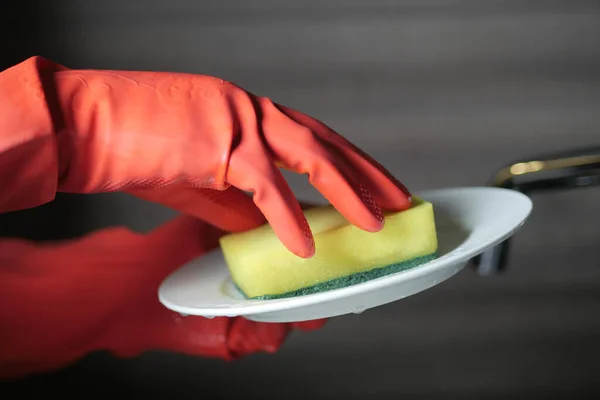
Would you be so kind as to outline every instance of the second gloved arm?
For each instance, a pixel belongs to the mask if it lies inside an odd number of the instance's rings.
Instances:
[[[109,351],[121,357],[131,357],[148,350],[164,350],[198,356],[231,360],[258,352],[276,352],[293,329],[310,330],[319,328],[324,324],[323,320],[292,324],[257,323],[241,318],[205,318],[192,316],[184,317],[167,309],[158,301],[157,290],[161,281],[172,271],[217,246],[221,231],[192,217],[181,216],[148,234],[138,234],[122,228],[114,228],[94,233],[77,240],[57,243],[33,243],[29,241],[9,239],[0,240],[0,379],[14,378],[62,368],[94,351]]]
[[[0,166],[3,171],[15,171],[11,176],[1,176],[0,186],[21,185],[23,191],[0,195],[0,210],[11,210],[35,206],[52,199],[56,191],[83,193],[122,191],[190,213],[197,209],[197,192],[200,188],[223,189],[230,185],[253,194],[254,201],[289,250],[300,256],[307,257],[315,253],[312,235],[295,198],[278,168],[283,167],[299,173],[307,173],[312,184],[352,223],[368,231],[379,231],[384,224],[381,209],[399,211],[410,207],[410,196],[406,188],[377,163],[328,127],[311,117],[275,103],[268,98],[256,96],[233,84],[214,77],[187,74],[99,70],[73,70],[39,57],[34,57],[0,73],[0,150],[8,155]]]

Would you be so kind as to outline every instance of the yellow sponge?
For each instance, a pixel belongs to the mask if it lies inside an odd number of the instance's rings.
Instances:
[[[386,214],[384,229],[374,234],[351,225],[333,206],[315,207],[304,212],[315,239],[316,253],[311,259],[305,259],[295,255],[285,248],[268,224],[246,232],[230,234],[221,238],[220,245],[233,280],[245,297],[253,299],[269,299],[298,296],[347,286],[418,266],[435,258],[438,244],[432,203],[413,197],[413,204],[410,209],[400,212]]]

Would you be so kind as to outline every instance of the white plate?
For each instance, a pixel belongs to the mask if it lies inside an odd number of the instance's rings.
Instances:
[[[439,258],[415,268],[344,288],[292,298],[268,300],[245,300],[233,285],[222,252],[218,249],[182,267],[166,278],[159,289],[159,299],[167,308],[185,315],[197,315],[207,317],[225,316],[229,317],[242,316],[251,320],[265,322],[290,322],[332,317],[352,313],[360,313],[367,309],[390,303],[430,288],[451,277],[463,269],[469,260],[514,234],[523,224],[532,210],[532,201],[526,196],[518,192],[504,189],[481,187],[469,187],[436,190],[419,193],[420,196],[433,204],[438,233],[439,249]]]

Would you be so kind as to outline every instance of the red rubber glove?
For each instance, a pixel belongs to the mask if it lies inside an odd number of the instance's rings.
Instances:
[[[160,283],[169,273],[218,245],[219,230],[192,217],[184,215],[146,235],[138,234],[122,228],[108,229],[73,242],[37,244],[22,240],[0,240],[0,378],[12,378],[62,367],[93,351],[108,350],[120,356],[133,356],[148,349],[162,349],[194,355],[230,360],[256,352],[276,352],[292,328],[316,329],[323,325],[324,320],[294,324],[255,323],[241,318],[222,318],[208,319],[193,316],[183,317],[167,309],[158,302],[157,290]]]
[[[254,201],[287,247],[298,256],[308,257],[315,253],[312,236],[299,206],[278,167],[309,175],[310,181],[350,222],[367,231],[379,231],[384,224],[381,209],[399,211],[410,207],[410,196],[407,190],[376,162],[322,123],[304,114],[276,104],[264,97],[258,97],[233,84],[214,77],[176,73],[82,70],[72,70],[39,57],[34,57],[0,74],[0,151],[6,153],[0,168],[14,173],[0,178],[0,210],[13,210],[36,206],[53,199],[57,191],[80,193],[123,191],[194,215],[198,208],[197,188],[223,189],[230,185],[254,194]],[[20,185],[20,191],[5,190]]]

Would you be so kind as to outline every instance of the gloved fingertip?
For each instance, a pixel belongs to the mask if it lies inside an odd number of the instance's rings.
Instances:
[[[291,250],[294,254],[302,258],[308,259],[314,256],[316,251],[316,249],[313,241],[312,243],[306,245],[296,250]]]
[[[363,224],[363,229],[371,233],[376,233],[382,230],[384,226],[384,221],[381,221],[376,219],[372,219],[369,224]]]
[[[303,245],[300,251],[300,256],[304,258],[310,258],[314,255],[316,251],[314,237],[311,230],[309,225],[304,215],[303,214],[298,217],[302,223]]]
[[[381,190],[377,197],[383,209],[387,211],[394,212],[399,212],[408,209],[412,206],[412,198],[411,194],[403,190],[402,187],[398,187],[397,185],[392,185],[386,189],[388,190]]]
[[[306,332],[317,330],[323,327],[328,321],[328,319],[318,319],[320,320],[316,320],[297,322],[291,323],[291,325],[292,329],[299,330]]]
[[[313,235],[309,228],[308,229],[304,229],[302,235],[298,237],[300,235],[293,236],[291,239],[287,238],[280,238],[287,249],[295,255],[299,257],[308,259],[315,255],[316,249]]]

